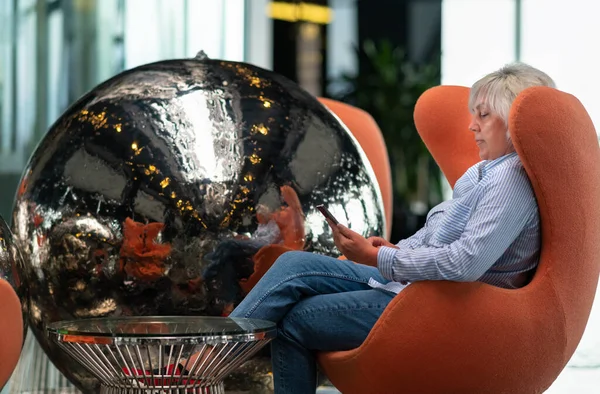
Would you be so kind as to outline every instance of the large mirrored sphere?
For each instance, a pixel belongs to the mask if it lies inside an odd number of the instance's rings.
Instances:
[[[314,206],[324,203],[340,221],[365,236],[383,234],[384,218],[379,189],[371,167],[349,131],[315,98],[284,77],[247,64],[200,58],[159,62],[124,72],[93,89],[65,112],[51,128],[34,153],[21,179],[13,214],[13,229],[25,258],[25,275],[30,297],[29,321],[36,336],[57,367],[86,392],[94,392],[98,382],[48,340],[44,328],[50,321],[105,316],[151,315],[227,315],[243,298],[282,250],[302,250],[337,255],[328,225]]]
[[[23,318],[24,322],[23,327],[23,339],[27,331],[27,316],[28,312],[27,303],[27,284],[23,282],[21,276],[24,269],[22,256],[11,231],[4,219],[0,215],[0,280],[5,280],[12,286],[21,301],[23,312]]]

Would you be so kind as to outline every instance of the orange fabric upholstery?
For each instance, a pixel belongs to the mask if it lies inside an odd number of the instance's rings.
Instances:
[[[356,139],[369,160],[377,179],[382,196],[386,221],[386,238],[389,239],[391,232],[393,209],[393,195],[390,165],[387,150],[383,136],[377,124],[370,114],[353,106],[333,100],[325,98],[319,98],[319,101],[329,109],[345,124]]]
[[[16,366],[20,355],[23,342],[23,324],[21,308],[21,304],[15,292],[11,286],[7,281],[0,279],[0,351],[0,389],[7,382]]]
[[[589,315],[600,273],[600,177],[600,150],[593,125],[585,109],[575,97],[551,88],[535,87],[523,91],[514,102],[509,117],[509,127],[515,147],[531,180],[540,209],[542,244],[540,264],[531,282],[522,289],[507,290],[481,283],[419,282],[411,285],[393,299],[362,346],[349,351],[319,354],[320,366],[343,394],[361,393],[462,393],[542,393],[550,386],[567,363],[580,340]],[[466,87],[435,87],[422,96],[415,109],[415,119],[419,132],[452,184],[468,166],[477,162],[472,134],[468,138],[467,125]]]
[[[434,89],[430,89],[423,94],[415,108],[414,116],[415,124],[425,144],[452,187],[457,180],[471,166],[480,160],[477,146],[474,142],[473,133],[467,128],[471,117],[468,107],[469,89],[465,87],[451,86],[440,86]],[[451,100],[452,105],[445,105]]]

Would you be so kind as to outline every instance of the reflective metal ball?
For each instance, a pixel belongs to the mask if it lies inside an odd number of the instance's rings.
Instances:
[[[27,332],[27,316],[28,312],[27,303],[27,284],[23,282],[21,275],[24,269],[24,262],[20,250],[16,244],[11,231],[4,219],[0,215],[0,279],[5,280],[11,285],[17,294],[21,302],[23,311],[23,340]]]
[[[58,368],[87,393],[97,389],[97,381],[46,339],[45,325],[53,321],[100,316],[157,315],[227,315],[254,285],[280,246],[336,255],[329,227],[314,206],[324,203],[339,220],[365,236],[381,235],[385,226],[380,192],[372,169],[349,131],[315,98],[284,77],[247,64],[201,58],[158,62],[124,72],[93,89],[65,112],[51,128],[34,153],[21,180],[13,213],[13,230],[26,260],[23,275],[30,294],[29,320],[36,337]]]

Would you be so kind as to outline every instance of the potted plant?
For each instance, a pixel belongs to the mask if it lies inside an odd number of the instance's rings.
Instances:
[[[394,222],[392,228],[392,240],[397,240],[411,235],[423,225],[427,211],[442,200],[442,174],[417,132],[413,120],[413,112],[416,101],[425,90],[440,83],[439,62],[419,64],[412,62],[402,48],[393,46],[388,40],[376,44],[372,41],[365,41],[362,47],[357,51],[365,70],[357,75],[344,75],[341,82],[344,87],[334,98],[361,108],[372,115],[380,127],[387,146],[391,164],[394,195]]]

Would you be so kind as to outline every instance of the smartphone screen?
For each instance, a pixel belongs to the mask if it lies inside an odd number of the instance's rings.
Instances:
[[[324,205],[317,205],[316,207],[326,218],[330,219],[333,223],[337,225],[339,223],[338,221]]]

